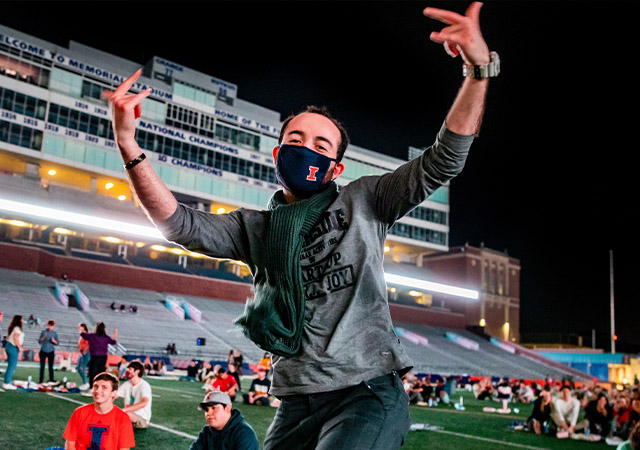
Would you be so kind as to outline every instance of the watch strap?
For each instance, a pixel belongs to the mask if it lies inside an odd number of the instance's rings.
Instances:
[[[481,65],[473,65],[463,64],[463,77],[472,77],[479,80],[488,78],[497,77],[500,72],[500,60],[497,52],[491,52],[490,55],[491,60],[489,64]]]
[[[146,155],[142,152],[139,156],[125,164],[124,166],[125,170],[129,170],[131,169],[141,162],[146,159]]]

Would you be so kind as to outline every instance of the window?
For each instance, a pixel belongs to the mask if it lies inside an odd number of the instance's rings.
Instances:
[[[113,132],[110,121],[104,118],[94,116],[52,103],[49,108],[48,122],[65,127],[84,132],[104,138],[113,140]]]
[[[75,98],[81,98],[83,93],[83,80],[81,76],[58,68],[52,68],[51,73],[49,88],[54,91],[60,92]]]
[[[30,149],[37,150],[41,150],[42,140],[42,131],[4,121],[0,121],[0,141]]]
[[[0,106],[4,109],[28,116],[43,120],[44,120],[46,111],[46,101],[29,96],[8,89],[0,88]]]

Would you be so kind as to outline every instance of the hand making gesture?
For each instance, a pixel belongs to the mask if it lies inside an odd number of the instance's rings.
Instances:
[[[423,14],[428,17],[438,20],[448,25],[439,32],[434,32],[430,34],[430,39],[435,42],[444,44],[445,49],[453,58],[460,54],[466,64],[475,65],[482,65],[490,63],[490,55],[488,47],[484,40],[480,29],[479,14],[483,3],[475,2],[469,6],[464,15],[459,14],[451,11],[429,7],[424,9]]]
[[[114,137],[117,145],[121,149],[131,143],[135,142],[135,120],[141,116],[141,103],[153,90],[147,89],[136,94],[128,94],[129,90],[139,77],[143,69],[139,69],[113,91],[106,90],[102,92],[102,96],[108,100],[111,112],[114,132]]]

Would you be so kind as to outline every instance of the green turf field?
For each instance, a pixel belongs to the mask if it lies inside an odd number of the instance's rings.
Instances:
[[[520,413],[507,416],[482,412],[482,406],[499,406],[495,403],[476,401],[469,392],[457,393],[455,398],[464,397],[465,411],[457,411],[453,406],[433,408],[423,407],[411,407],[412,422],[436,425],[443,428],[437,431],[411,431],[403,449],[460,450],[493,449],[497,450],[540,449],[566,450],[592,448],[611,448],[602,443],[596,443],[557,439],[508,429],[511,421],[525,421],[530,412],[531,406],[519,405]],[[74,394],[58,394],[54,396],[37,392],[18,391],[0,392],[0,450],[43,450],[47,447],[57,445],[63,446],[62,433],[71,414],[79,402],[89,403],[92,398]],[[173,380],[146,378],[153,387],[153,427],[135,432],[136,449],[160,450],[187,449],[204,424],[203,413],[196,408],[204,395],[201,384]],[[237,401],[236,406],[256,431],[261,443],[276,408],[246,406]],[[30,374],[37,382],[38,369],[34,366],[29,367],[19,366],[14,379],[25,381]],[[57,380],[66,375],[70,381],[80,382],[79,376],[74,373],[55,372]],[[251,381],[247,380],[242,383],[246,390]],[[122,399],[117,399],[116,404],[122,407]],[[0,368],[3,372],[7,369],[4,363]]]

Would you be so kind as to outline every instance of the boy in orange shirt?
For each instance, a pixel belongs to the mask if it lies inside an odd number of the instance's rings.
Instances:
[[[65,450],[124,450],[135,447],[135,443],[132,424],[127,414],[112,403],[117,396],[119,381],[112,373],[102,372],[95,377],[92,389],[93,403],[79,407],[73,412],[63,435],[66,440]]]

